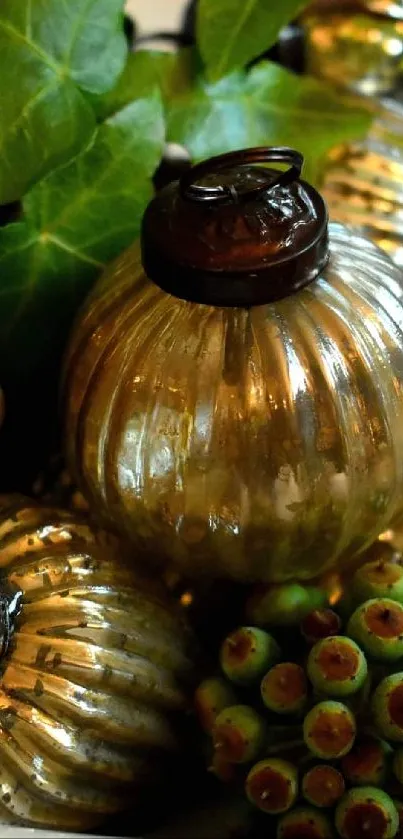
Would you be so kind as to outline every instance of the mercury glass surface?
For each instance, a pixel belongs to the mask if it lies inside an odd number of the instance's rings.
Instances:
[[[368,240],[334,223],[330,227],[331,261],[318,279],[304,289],[278,302],[249,309],[221,308],[189,303],[165,294],[143,274],[137,245],[124,254],[106,273],[91,296],[73,335],[65,372],[66,435],[70,461],[81,486],[97,512],[127,534],[140,548],[145,561],[173,564],[186,574],[277,581],[311,578],[331,568],[343,568],[354,561],[354,556],[386,528],[403,505],[403,303],[400,271]]]
[[[330,12],[322,11],[314,15],[308,13],[304,21],[306,41],[306,71],[312,75],[323,78],[361,94],[370,95],[385,95],[395,89],[401,77],[403,62],[403,21],[379,18],[371,15],[342,12]]]
[[[104,533],[94,531],[87,523],[70,514],[42,507],[18,497],[0,497],[0,593],[10,589],[23,595],[22,608],[8,653],[1,663],[0,682],[0,823],[21,824],[46,828],[84,831],[100,824],[108,815],[135,805],[146,785],[152,781],[178,747],[175,712],[184,708],[183,679],[188,676],[187,639],[181,621],[157,590],[132,569],[124,566],[122,547]]]
[[[383,15],[398,19],[403,19],[403,0],[363,0],[363,4],[370,10],[382,15]]]
[[[340,222],[358,227],[378,245],[384,249],[399,266],[403,266],[403,108],[400,103],[389,100],[381,103],[377,106],[377,116],[367,137],[364,141],[335,149],[329,157],[323,191],[332,218]]]

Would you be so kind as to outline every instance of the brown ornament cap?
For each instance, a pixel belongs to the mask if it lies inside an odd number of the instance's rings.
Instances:
[[[314,188],[299,178],[303,163],[302,154],[287,148],[257,148],[228,154],[213,158],[191,168],[180,181],[167,186],[152,200],[145,214],[142,229],[142,255],[144,268],[148,276],[163,290],[185,300],[219,306],[249,307],[280,299],[295,292],[315,279],[328,261],[327,209],[324,200]],[[289,164],[290,168],[283,172],[255,164],[272,162]]]

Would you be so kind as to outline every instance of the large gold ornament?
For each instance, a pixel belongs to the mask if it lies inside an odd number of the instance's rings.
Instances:
[[[167,294],[144,274],[138,244],[131,248],[109,269],[90,298],[73,335],[66,370],[66,426],[70,461],[84,493],[95,509],[132,538],[149,561],[172,562],[183,574],[274,581],[311,578],[335,567],[344,567],[388,525],[403,503],[403,296],[400,271],[373,244],[339,225],[330,225],[330,262],[320,265],[314,280],[296,292],[291,283],[301,284],[301,264],[313,255],[305,241],[304,257],[294,255],[300,237],[309,236],[312,206],[321,207],[319,195],[302,183],[270,189],[273,172],[244,167],[210,182],[234,183],[244,199],[205,207],[169,189],[151,207],[148,221],[161,210],[166,227],[157,226],[150,251],[142,240],[147,259],[162,286],[176,283],[176,296]],[[225,306],[179,299],[180,294],[202,299],[207,286],[211,295],[228,294]],[[244,190],[266,179],[266,192],[248,201]],[[261,305],[241,305],[242,294],[262,293]],[[204,262],[219,264],[219,271],[195,269]],[[230,260],[240,273],[226,274]],[[231,294],[238,294],[238,305],[229,306]],[[161,250],[161,274],[154,261]],[[280,299],[264,302],[274,291]],[[321,248],[325,231],[314,247]]]
[[[114,539],[94,530],[74,515],[38,506],[20,497],[0,497],[0,646],[3,659],[0,680],[0,822],[82,831],[97,825],[108,815],[133,805],[136,797],[178,745],[174,717],[186,703],[180,680],[190,671],[186,648],[186,635],[178,617],[159,592],[124,563],[122,551]]]

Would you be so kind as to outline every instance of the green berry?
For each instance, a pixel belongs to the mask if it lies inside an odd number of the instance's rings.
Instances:
[[[374,721],[379,733],[387,739],[397,742],[403,742],[403,672],[389,675],[381,681],[374,692],[372,699],[372,706]]]
[[[248,799],[254,806],[268,814],[277,814],[285,812],[293,806],[298,794],[298,775],[296,766],[292,763],[278,758],[264,759],[251,768],[246,780],[245,787]]]
[[[314,644],[321,639],[340,634],[341,625],[341,621],[338,615],[331,609],[324,608],[320,609],[316,609],[309,613],[301,622],[301,631],[304,638],[309,644]]]
[[[403,567],[396,563],[383,559],[380,559],[367,563],[357,570],[354,576],[352,586],[352,590],[356,603],[362,603],[367,600],[375,598],[388,598],[403,604]]]
[[[230,706],[236,704],[236,697],[231,687],[223,679],[217,678],[211,678],[203,681],[196,690],[194,701],[195,708],[199,721],[203,728],[207,733],[211,733],[215,723],[216,718],[221,711]]]
[[[256,759],[264,748],[267,734],[266,724],[259,714],[250,707],[245,705],[235,705],[223,710],[216,719],[212,734],[214,750],[221,759],[230,763],[245,763]]]
[[[329,696],[341,697],[356,693],[363,685],[367,676],[367,663],[364,655],[355,642],[349,638],[342,636],[335,636],[322,639],[315,644],[310,653],[307,665],[307,670],[310,681],[315,689]]]
[[[389,745],[383,741],[370,736],[366,736],[356,740],[351,750],[342,760],[341,767],[345,777],[353,786],[379,786],[385,781],[388,765],[388,757],[391,751]]]
[[[382,790],[370,786],[368,787],[359,787],[352,789],[343,796],[336,810],[335,821],[337,830],[342,839],[394,839],[398,828],[398,814],[392,799]]]
[[[335,805],[345,792],[345,784],[343,776],[335,767],[327,764],[318,764],[307,771],[302,780],[302,792],[305,799],[311,804],[317,807],[329,808]]]
[[[327,599],[326,592],[315,586],[304,586],[298,583],[287,583],[278,585],[260,586],[256,588],[247,604],[246,611],[249,621],[259,626],[283,626],[298,625],[304,617],[315,609],[320,609],[327,605]]]
[[[350,709],[340,702],[328,700],[319,703],[312,708],[305,718],[303,728],[304,740],[308,748],[315,756],[326,760],[340,758],[349,752],[353,745],[356,733],[356,726],[354,717]]]
[[[261,685],[261,693],[264,704],[271,711],[281,714],[293,714],[302,710],[306,704],[307,698],[307,684],[305,674],[303,668],[297,664],[290,662],[285,662],[276,665],[270,669],[263,679]]]
[[[259,628],[251,627],[241,627],[229,635],[222,644],[220,655],[220,661],[222,669],[227,678],[238,685],[247,685],[260,680],[269,667],[279,659],[280,651],[277,643],[272,636]]]
[[[378,660],[389,661],[395,661],[403,655],[403,605],[387,598],[380,598],[367,601],[358,607],[352,615],[348,624],[347,633],[362,647],[364,651]]]
[[[329,819],[323,814],[312,808],[306,807],[307,808],[300,807],[295,809],[281,817],[278,822],[277,831],[277,839],[332,839],[334,834]]]

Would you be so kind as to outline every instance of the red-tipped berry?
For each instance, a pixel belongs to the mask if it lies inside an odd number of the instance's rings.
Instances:
[[[267,730],[265,722],[259,714],[250,707],[245,705],[236,705],[225,709],[218,715],[212,733],[214,750],[223,761],[239,764],[249,762],[256,759],[264,748]]]
[[[220,661],[223,672],[232,682],[242,685],[247,685],[260,680],[269,667],[279,659],[280,651],[277,643],[271,635],[260,629],[253,627],[241,627],[229,635],[225,640],[221,648]]]
[[[383,736],[387,739],[397,742],[403,742],[403,672],[389,675],[381,681],[374,692],[372,699],[372,706],[374,721],[379,732]]]
[[[322,639],[340,634],[341,625],[341,621],[338,615],[333,610],[326,608],[316,609],[309,613],[301,622],[301,632],[308,644],[312,645]]]
[[[247,777],[245,787],[247,796],[250,802],[260,810],[269,814],[277,814],[285,812],[292,807],[297,797],[298,789],[298,781],[297,768],[290,762],[276,758],[259,761],[250,771]]]
[[[236,704],[236,698],[234,692],[231,687],[224,679],[216,678],[210,678],[202,682],[196,690],[194,701],[196,713],[200,723],[203,728],[207,733],[211,733],[218,715],[221,711],[230,706]]]
[[[341,767],[345,777],[353,786],[380,786],[385,781],[388,764],[388,757],[391,751],[390,747],[383,741],[374,737],[368,736],[357,738],[351,750],[342,760]]]
[[[383,791],[374,787],[357,787],[347,792],[340,802],[336,810],[335,821],[338,832],[342,839],[393,839],[396,835],[398,827],[398,814],[391,798]]]
[[[279,819],[277,829],[277,839],[331,839],[334,835],[330,820],[322,813],[310,807],[299,807],[287,813]]]
[[[322,640],[316,643],[309,654],[307,670],[310,681],[316,690],[333,697],[343,697],[357,692],[363,685],[367,676],[367,665],[365,657],[361,650],[355,642],[344,636],[334,636]]]
[[[345,792],[345,784],[343,776],[335,767],[327,764],[318,764],[307,771],[302,780],[302,792],[305,799],[314,806],[321,808],[328,808],[335,805]]]
[[[340,758],[349,752],[353,745],[356,733],[356,723],[351,710],[341,703],[329,700],[318,703],[309,712],[305,718],[303,728],[305,742],[310,751],[316,756],[326,760]]]
[[[379,559],[374,561],[366,563],[355,572],[352,584],[352,590],[356,603],[361,603],[367,600],[375,598],[388,598],[403,603],[403,567],[395,562],[388,561],[384,559]]]
[[[357,608],[350,619],[347,630],[348,634],[361,646],[364,651],[376,659],[384,661],[395,661],[403,655],[403,605],[392,600],[384,598],[380,598],[367,601]]]
[[[291,662],[285,662],[276,665],[270,669],[263,679],[261,685],[261,693],[264,704],[271,711],[281,714],[293,714],[302,710],[306,704],[307,696],[307,682],[303,668],[296,664]]]

